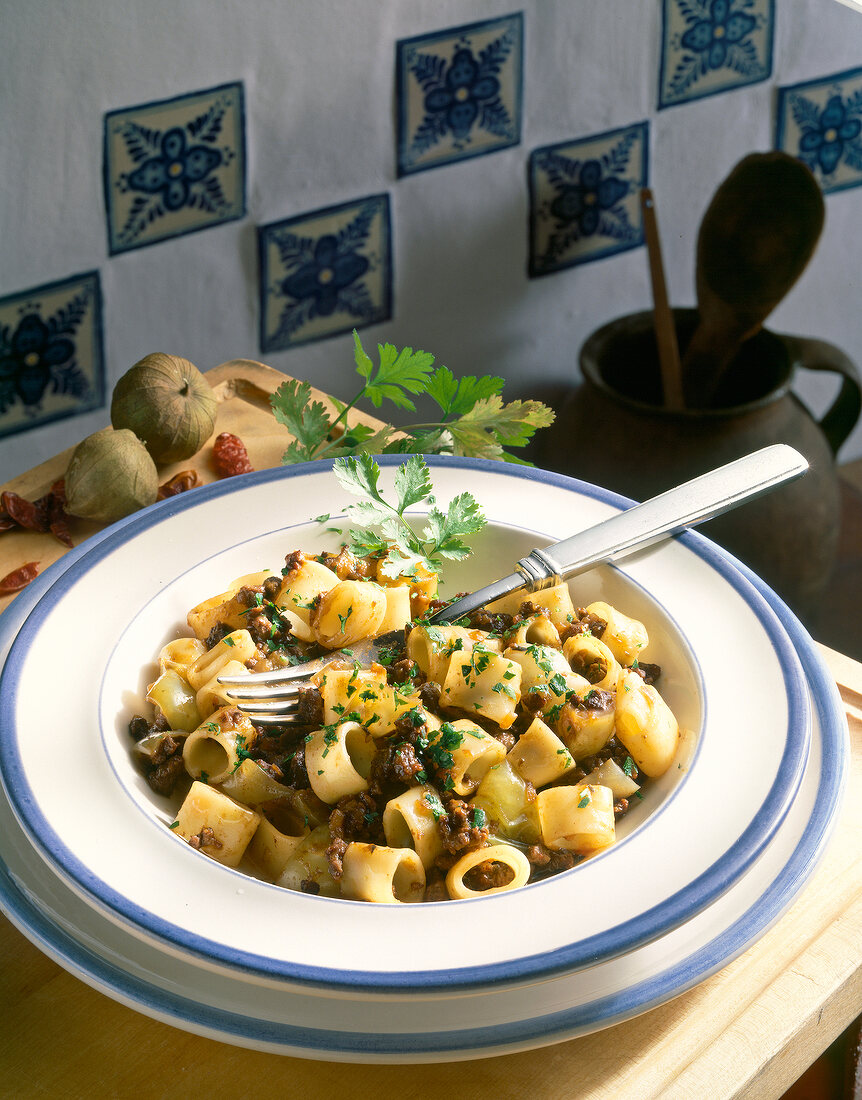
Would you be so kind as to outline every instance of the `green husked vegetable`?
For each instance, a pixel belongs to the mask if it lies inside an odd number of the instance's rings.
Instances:
[[[548,427],[554,420],[554,412],[540,401],[520,400],[504,403],[500,395],[505,381],[497,376],[466,376],[458,380],[446,366],[433,367],[434,355],[407,347],[399,351],[390,344],[378,345],[379,365],[375,368],[354,330],[354,354],[357,371],[365,381],[356,396],[346,405],[336,401],[337,415],[333,421],[324,403],[312,400],[310,383],[289,379],[269,399],[276,419],[295,437],[281,459],[285,465],[319,458],[382,453],[439,453],[488,458],[524,463],[504,448],[525,446],[538,428]],[[379,431],[362,424],[347,426],[348,413],[360,400],[367,399],[378,409],[386,399],[399,408],[416,411],[412,397],[424,394],[432,398],[443,414],[438,421],[396,427],[386,423]]]

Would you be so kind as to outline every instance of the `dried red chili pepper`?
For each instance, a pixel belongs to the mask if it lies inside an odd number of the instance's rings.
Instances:
[[[200,480],[196,470],[183,470],[174,475],[167,481],[159,487],[157,498],[159,500],[165,499],[200,485]]]
[[[47,521],[47,508],[39,501],[32,502],[12,491],[4,491],[0,496],[0,503],[5,513],[17,526],[36,531],[45,532],[49,529]]]
[[[214,465],[219,477],[228,477],[253,471],[245,445],[240,438],[231,433],[223,432],[215,440],[213,446],[213,457]]]
[[[66,511],[65,480],[61,479],[53,484],[49,492],[42,500],[46,502],[48,517],[48,526],[51,533],[63,544],[72,548],[73,544],[69,528],[69,517]]]
[[[38,562],[29,562],[12,571],[0,580],[0,596],[10,595],[19,591],[28,585],[37,575],[37,568]]]
[[[62,543],[70,547],[73,545],[68,524],[68,516],[65,509],[65,493],[64,480],[56,481],[47,494],[34,501],[30,501],[15,492],[7,490],[0,494],[0,533],[17,528],[22,528],[42,533],[52,533]]]

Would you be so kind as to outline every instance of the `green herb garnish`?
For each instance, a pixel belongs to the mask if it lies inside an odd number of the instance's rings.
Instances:
[[[434,356],[424,351],[378,344],[379,364],[375,367],[354,329],[354,360],[363,384],[348,405],[334,400],[337,414],[333,419],[324,403],[311,400],[311,384],[291,379],[283,383],[269,399],[276,419],[295,437],[281,458],[284,465],[321,458],[360,454],[399,453],[415,454],[442,453],[524,462],[504,449],[525,446],[537,429],[548,426],[554,421],[554,412],[540,401],[520,400],[504,403],[500,396],[505,379],[490,375],[457,377],[445,366],[434,368]],[[395,427],[388,423],[378,430],[362,424],[348,424],[348,415],[358,402],[366,399],[379,409],[385,400],[404,410],[415,412],[413,397],[427,394],[442,412],[438,420]]]
[[[443,512],[434,499],[429,468],[421,456],[413,454],[395,470],[396,504],[391,504],[385,500],[379,487],[380,467],[369,454],[336,460],[333,470],[341,486],[354,495],[367,498],[347,506],[346,511],[363,526],[350,530],[351,550],[361,556],[371,553],[378,554],[390,565],[394,574],[410,572],[418,563],[435,573],[441,571],[443,559],[461,560],[471,552],[463,538],[481,530],[486,521],[476,500],[469,492],[459,493]],[[407,508],[423,502],[431,506],[420,536],[415,532],[404,515]]]

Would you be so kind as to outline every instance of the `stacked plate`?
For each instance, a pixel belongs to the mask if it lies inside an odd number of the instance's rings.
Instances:
[[[567,1039],[634,1016],[688,989],[744,951],[784,912],[813,871],[835,820],[847,761],[847,725],[836,689],[813,643],[789,610],[744,567],[692,532],[570,582],[576,605],[603,599],[649,625],[649,660],[662,664],[661,689],[684,729],[681,752],[671,772],[647,786],[642,802],[621,821],[616,845],[572,870],[522,889],[474,900],[423,905],[371,905],[288,892],[206,859],[169,830],[175,809],[151,792],[132,763],[127,723],[141,705],[158,650],[183,627],[188,609],[225,588],[235,576],[280,567],[290,550],[336,549],[346,500],[327,464],[316,463],[233,478],[157,504],[90,539],[30,585],[0,618],[0,761],[6,797],[0,798],[0,905],[20,930],[58,963],[113,998],[172,1024],[228,1042],[312,1058],[391,1062],[483,1057]],[[450,591],[474,588],[506,573],[528,551],[598,522],[629,502],[566,477],[480,460],[430,458],[437,499],[445,502],[469,485],[489,520],[469,561],[451,569]],[[383,483],[391,485],[397,459],[383,459]]]

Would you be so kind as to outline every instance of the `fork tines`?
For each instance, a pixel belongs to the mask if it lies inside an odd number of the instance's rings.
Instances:
[[[218,681],[229,687],[224,696],[229,702],[234,703],[253,721],[260,724],[282,724],[295,721],[298,715],[299,705],[299,694],[306,685],[305,679],[301,680],[285,681],[283,677],[273,685],[257,680],[252,684],[244,685],[244,677],[226,677]]]

